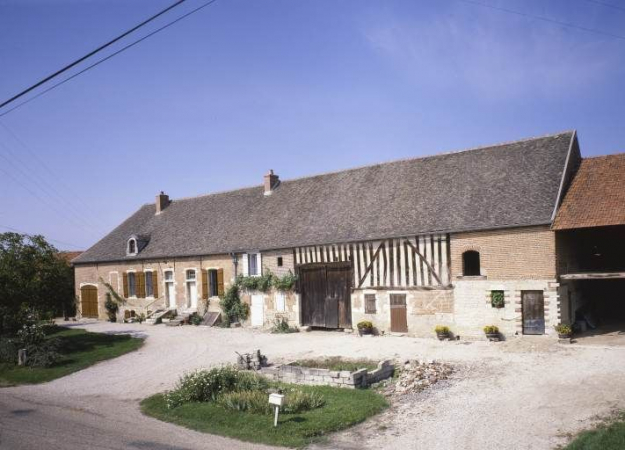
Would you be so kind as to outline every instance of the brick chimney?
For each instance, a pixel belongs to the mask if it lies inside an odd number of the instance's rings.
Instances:
[[[157,215],[161,213],[169,204],[170,203],[169,196],[165,194],[162,190],[159,195],[156,196],[156,213]]]
[[[278,186],[280,182],[278,175],[274,174],[273,170],[269,170],[269,171],[264,177],[264,195],[270,195]]]

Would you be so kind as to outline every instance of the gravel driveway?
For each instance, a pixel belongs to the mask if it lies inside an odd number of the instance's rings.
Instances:
[[[0,389],[0,449],[32,449],[46,441],[46,450],[71,448],[184,450],[189,449],[243,449],[263,447],[199,433],[144,417],[137,408],[140,399],[171,387],[184,370],[235,361],[235,353],[259,348],[273,361],[286,361],[294,358],[333,355],[356,357],[411,359],[416,358],[437,359],[455,363],[458,369],[453,379],[422,394],[405,398],[383,414],[353,429],[332,436],[328,442],[315,448],[480,449],[491,446],[512,449],[551,449],[565,441],[566,436],[590,425],[593,419],[625,406],[625,346],[562,346],[544,337],[516,339],[503,343],[471,342],[449,342],[403,337],[360,337],[338,332],[316,332],[287,335],[275,335],[247,329],[216,329],[192,327],[171,327],[98,322],[78,325],[91,331],[135,334],[147,337],[146,344],[140,350],[43,385]]]

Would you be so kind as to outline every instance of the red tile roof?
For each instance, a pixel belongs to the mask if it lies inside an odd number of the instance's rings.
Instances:
[[[559,209],[552,227],[555,230],[560,230],[625,224],[625,153],[584,159],[581,164]]]

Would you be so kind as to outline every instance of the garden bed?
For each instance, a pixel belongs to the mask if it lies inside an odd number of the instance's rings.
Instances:
[[[117,357],[137,349],[143,344],[143,340],[126,335],[113,335],[89,332],[81,329],[69,329],[61,327],[53,327],[47,331],[46,338],[58,338],[60,359],[50,367],[27,367],[6,363],[0,364],[0,386],[7,386],[19,384],[32,384],[50,381],[83,369],[101,361]]]
[[[383,396],[369,390],[351,390],[322,386],[296,386],[303,391],[322,395],[326,403],[321,407],[294,414],[280,414],[278,428],[273,428],[273,415],[249,413],[227,409],[213,402],[196,402],[188,403],[168,410],[164,394],[158,394],[144,400],[141,404],[142,411],[147,415],[197,431],[229,437],[245,441],[273,445],[299,448],[323,438],[327,434],[353,426],[380,412],[388,406]],[[281,387],[288,388],[288,384]]]
[[[323,385],[344,388],[364,388],[391,377],[394,372],[394,366],[389,359],[378,363],[368,360],[343,360],[336,358],[329,358],[320,360],[301,360],[286,364],[263,368],[260,373],[265,376],[276,381],[301,385]]]

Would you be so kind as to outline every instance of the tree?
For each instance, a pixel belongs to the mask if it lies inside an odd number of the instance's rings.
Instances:
[[[72,309],[74,302],[73,269],[65,259],[60,257],[57,249],[46,241],[43,236],[32,236],[15,233],[0,233],[0,334],[14,332],[21,326],[25,309],[40,315],[58,315]]]

